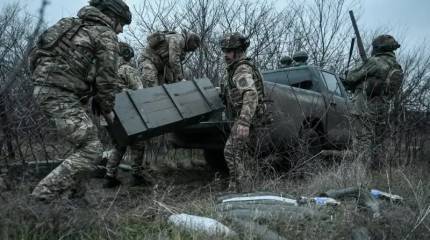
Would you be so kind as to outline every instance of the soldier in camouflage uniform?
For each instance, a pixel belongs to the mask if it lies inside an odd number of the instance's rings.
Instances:
[[[285,68],[292,67],[294,63],[293,59],[289,56],[283,56],[280,60],[280,68]]]
[[[246,55],[246,50],[249,46],[249,40],[239,33],[232,33],[225,36],[220,42],[224,55],[225,60],[228,65],[227,68],[226,77],[221,84],[222,95],[226,103],[227,108],[226,112],[229,119],[234,121],[232,128],[224,149],[224,154],[230,174],[229,189],[240,191],[241,187],[240,184],[246,179],[246,168],[253,164],[249,155],[249,150],[253,149],[255,142],[253,137],[256,125],[265,111],[263,78],[258,69]]]
[[[142,81],[138,70],[131,66],[130,62],[134,55],[134,50],[127,43],[119,42],[119,52],[122,59],[118,70],[119,84],[122,91],[143,89]],[[134,181],[133,185],[139,185],[149,183],[151,182],[150,177],[144,172],[143,163],[145,145],[143,141],[134,143],[130,146],[131,152],[131,156],[133,164],[132,171]],[[116,146],[111,152],[111,155],[108,159],[106,166],[106,182],[103,187],[110,188],[117,186],[122,183],[117,178],[117,172],[120,162],[126,153],[127,147]]]
[[[89,5],[82,8],[78,13],[78,18],[63,18],[55,25],[47,29],[41,36],[29,59],[34,83],[34,96],[40,107],[53,124],[62,141],[66,140],[74,147],[74,151],[55,169],[36,186],[32,193],[36,199],[49,201],[68,192],[72,194],[81,191],[82,180],[91,172],[95,170],[97,162],[101,157],[102,145],[97,135],[97,129],[88,114],[88,100],[92,97],[97,104],[100,112],[111,122],[113,118],[114,95],[119,90],[116,85],[119,59],[117,34],[123,31],[123,26],[131,23],[131,13],[127,5],[121,0],[90,0]],[[89,82],[89,70],[95,65],[96,66],[94,82]]]
[[[150,87],[168,83],[172,83],[180,81],[184,79],[182,64],[186,53],[195,51],[200,45],[200,37],[194,33],[190,32],[184,32],[182,35],[174,32],[157,32],[152,34],[148,38],[148,45],[144,50],[140,59],[141,63],[139,65],[143,76],[143,80],[145,87]]]
[[[294,63],[293,66],[300,66],[307,65],[307,61],[309,57],[307,53],[303,51],[296,52],[293,56]]]
[[[384,138],[386,138],[390,104],[393,102],[400,92],[403,79],[403,72],[401,67],[397,61],[394,51],[400,47],[397,41],[390,35],[382,35],[375,38],[372,43],[372,56],[362,65],[354,69],[348,74],[347,79],[343,82],[346,88],[354,92],[353,101],[354,105],[354,109],[352,113],[354,121],[354,130],[353,147],[356,153],[361,155],[362,159],[367,162],[373,167],[379,167],[381,163],[384,151],[383,144]]]

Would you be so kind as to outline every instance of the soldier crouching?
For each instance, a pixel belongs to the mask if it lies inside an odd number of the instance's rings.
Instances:
[[[248,39],[238,33],[232,33],[224,36],[220,43],[227,66],[226,76],[221,84],[222,95],[226,103],[226,111],[228,118],[234,122],[229,136],[224,149],[224,155],[229,171],[230,176],[229,181],[229,190],[241,191],[241,185],[245,179],[251,176],[246,176],[247,171],[252,164],[250,155],[248,155],[251,149],[255,149],[256,139],[252,136],[255,136],[255,128],[262,118],[265,112],[265,105],[263,101],[265,96],[262,76],[258,68],[252,63],[250,58],[246,57],[246,50],[250,44]]]
[[[119,84],[122,91],[143,89],[143,84],[138,70],[130,65],[130,61],[134,56],[134,51],[132,47],[126,43],[120,42],[119,45],[119,52],[122,59],[118,70]],[[132,164],[133,185],[148,185],[152,184],[152,179],[143,167],[143,162],[145,147],[145,142],[141,141],[137,141],[130,145]],[[106,181],[103,186],[106,188],[112,188],[121,184],[120,180],[117,179],[117,174],[119,165],[125,154],[127,149],[127,147],[116,146],[111,152],[106,165],[106,175],[105,177]]]
[[[31,194],[37,199],[49,201],[70,191],[70,193],[83,192],[81,183],[90,172],[96,170],[97,161],[101,158],[102,145],[97,134],[97,128],[88,115],[88,99],[93,97],[97,103],[102,114],[111,122],[113,118],[114,95],[117,91],[118,45],[117,34],[123,31],[123,26],[131,23],[131,13],[127,5],[121,0],[90,0],[89,5],[81,9],[78,14],[78,18],[64,18],[52,27],[48,28],[40,37],[37,44],[30,57],[30,66],[35,87],[34,96],[41,109],[55,126],[55,130],[68,142],[74,147],[74,151],[56,168],[37,185]],[[96,65],[94,82],[89,82],[88,74],[93,65]]]

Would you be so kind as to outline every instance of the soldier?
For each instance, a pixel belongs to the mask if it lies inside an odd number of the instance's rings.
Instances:
[[[226,103],[227,109],[227,115],[234,123],[224,149],[224,154],[230,174],[229,185],[229,190],[235,189],[240,191],[240,185],[245,177],[245,167],[249,167],[250,163],[247,154],[249,150],[253,148],[255,138],[251,138],[254,134],[256,124],[261,119],[265,112],[263,79],[258,68],[251,62],[251,59],[246,56],[246,51],[249,46],[249,40],[239,33],[232,33],[224,36],[220,43],[227,64],[226,77],[221,84],[222,95]]]
[[[131,23],[131,13],[128,6],[121,0],[90,0],[89,5],[82,8],[78,13],[78,18],[63,18],[56,24],[45,31],[41,36],[29,59],[34,83],[34,95],[40,107],[54,125],[56,130],[60,136],[74,147],[74,151],[55,169],[36,186],[32,193],[36,199],[50,201],[68,192],[73,195],[82,191],[81,183],[85,176],[96,169],[96,163],[100,160],[102,147],[95,125],[88,115],[88,103],[91,96],[98,106],[100,112],[111,122],[113,118],[114,95],[118,90],[116,85],[118,68],[118,45],[117,34],[122,32],[124,25]],[[95,80],[90,83],[88,76],[90,69],[95,65]]]
[[[289,56],[283,56],[280,60],[280,68],[287,68],[293,66],[294,62],[293,59]]]
[[[307,53],[303,51],[300,51],[298,52],[293,55],[294,65],[295,66],[300,66],[307,65],[308,55]]]
[[[130,61],[134,56],[134,50],[127,43],[119,42],[119,52],[121,57],[122,57],[118,72],[119,79],[121,90],[134,90],[143,89],[142,81],[138,72],[135,68],[130,65]],[[144,150],[145,149],[144,142],[136,142],[130,145],[132,162],[133,162],[132,171],[134,181],[133,185],[151,184],[151,178],[144,171],[142,164],[143,164]],[[108,159],[106,166],[106,177],[105,175],[106,182],[104,185],[105,188],[112,188],[122,183],[117,178],[118,165],[124,156],[127,148],[125,147],[116,146],[114,150],[111,151],[111,155]]]
[[[196,34],[192,32],[185,32],[181,34],[166,31],[164,32],[158,32],[151,34],[148,38],[148,44],[142,53],[140,67],[143,74],[143,80],[145,87],[150,87],[167,83],[173,83],[184,79],[182,64],[186,53],[195,51],[200,45],[200,37]]]
[[[354,110],[352,114],[355,121],[354,138],[354,150],[358,153],[363,154],[364,161],[369,161],[372,167],[377,167],[381,164],[376,157],[383,157],[378,154],[383,152],[382,142],[386,136],[386,126],[388,118],[390,104],[400,92],[403,79],[403,72],[401,67],[397,61],[394,51],[401,46],[391,35],[382,35],[375,38],[372,43],[372,56],[361,66],[351,71],[344,82],[345,87],[350,90],[354,91],[353,101],[354,105]]]

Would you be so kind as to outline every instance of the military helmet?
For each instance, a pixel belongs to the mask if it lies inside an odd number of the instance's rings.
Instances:
[[[120,0],[89,0],[89,5],[97,8],[102,11],[107,10],[113,13],[120,18],[122,23],[126,24],[130,24],[132,20],[132,15],[129,9],[129,7],[124,1]]]
[[[126,61],[130,61],[134,56],[134,51],[132,47],[128,44],[123,42],[120,42],[119,45],[119,55],[125,59]]]
[[[390,35],[379,35],[381,36],[377,36],[372,42],[372,46],[374,50],[379,51],[385,52],[389,51],[393,51],[399,48],[400,48],[400,44]]]
[[[233,32],[235,33],[226,34],[221,40],[220,43],[222,50],[226,50],[239,49],[243,51],[247,51],[245,50],[249,47],[250,43],[249,39],[245,37],[241,34],[237,32]]]
[[[309,57],[307,53],[303,51],[300,51],[296,52],[293,56],[293,60],[297,62],[307,62],[307,61]]]
[[[185,32],[186,39],[186,43],[187,47],[189,46],[193,46],[194,49],[189,49],[191,50],[195,50],[195,48],[198,48],[201,44],[201,40],[199,35],[193,32],[189,31],[187,32]]]
[[[280,63],[284,65],[291,65],[293,61],[293,59],[289,56],[284,56],[280,59]]]

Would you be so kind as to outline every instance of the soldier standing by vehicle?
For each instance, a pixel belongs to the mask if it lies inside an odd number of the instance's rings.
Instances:
[[[293,55],[294,65],[294,66],[298,66],[307,65],[307,61],[309,57],[307,53],[303,51],[300,51],[298,52]]]
[[[353,115],[356,123],[354,131],[354,147],[356,152],[363,154],[364,160],[369,162],[372,167],[380,167],[381,161],[376,158],[382,157],[383,150],[383,142],[386,135],[390,104],[396,97],[400,93],[403,79],[403,72],[401,67],[397,61],[394,51],[401,46],[391,35],[380,35],[373,40],[372,45],[372,56],[361,66],[352,70],[343,82],[347,89],[355,92],[353,97],[354,107]]]
[[[147,38],[148,42],[147,46],[142,53],[140,66],[143,76],[143,80],[145,87],[151,87],[167,83],[172,83],[180,81],[184,79],[184,75],[182,65],[186,53],[195,51],[200,45],[200,37],[196,34],[192,32],[184,32],[182,35],[174,32],[165,31],[163,32],[157,32],[152,34]]]
[[[120,42],[119,45],[119,52],[121,57],[122,57],[118,72],[119,80],[119,84],[122,91],[143,89],[142,81],[138,70],[131,66],[130,62],[134,55],[134,51],[132,47],[126,43]],[[131,156],[133,164],[132,168],[133,180],[134,178],[133,185],[140,185],[149,184],[152,182],[150,176],[143,170],[143,162],[145,146],[143,141],[133,143],[130,147],[131,151]],[[106,182],[104,185],[105,188],[112,188],[122,184],[117,178],[118,167],[126,152],[127,147],[116,146],[112,151],[106,165],[106,177],[105,175]]]
[[[245,170],[251,165],[250,158],[247,153],[252,149],[254,143],[252,137],[254,134],[256,124],[262,117],[265,112],[263,79],[259,70],[246,55],[246,51],[250,44],[248,39],[236,32],[224,36],[220,43],[227,64],[226,77],[221,84],[221,91],[227,107],[227,115],[230,120],[234,121],[232,128],[224,149],[224,154],[230,174],[229,185],[229,190],[235,190],[240,191],[240,184],[247,178]]]
[[[35,87],[34,96],[40,107],[54,125],[57,132],[73,146],[74,150],[64,161],[38,184],[31,194],[37,199],[49,201],[69,191],[72,195],[82,191],[81,181],[91,172],[95,170],[97,162],[101,157],[102,145],[97,135],[97,128],[88,115],[88,101],[92,96],[101,113],[111,122],[113,118],[114,95],[118,90],[117,85],[118,57],[118,45],[117,34],[123,32],[123,26],[131,23],[131,13],[128,6],[121,0],[90,0],[89,5],[82,8],[78,13],[78,18],[63,18],[56,24],[48,29],[41,35],[35,48],[30,56],[30,66]],[[94,82],[89,82],[88,74],[93,65],[96,65]]]
[[[289,56],[283,56],[280,60],[280,68],[285,68],[292,67],[294,63],[293,59]]]

